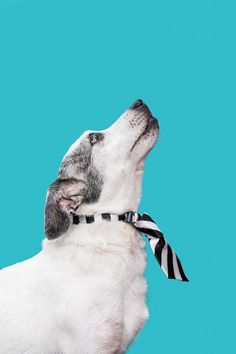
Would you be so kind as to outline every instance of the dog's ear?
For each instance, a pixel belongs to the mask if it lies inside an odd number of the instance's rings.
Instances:
[[[70,225],[71,221],[70,214],[76,211],[82,202],[83,187],[79,181],[75,179],[65,179],[63,180],[57,179],[54,183],[49,186],[46,203],[45,209],[44,224],[45,234],[48,239],[54,239],[59,237],[65,233],[68,229]]]

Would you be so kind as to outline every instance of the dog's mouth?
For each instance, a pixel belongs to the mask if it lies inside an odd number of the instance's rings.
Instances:
[[[149,133],[152,129],[156,129],[159,130],[159,123],[157,119],[151,115],[150,115],[149,119],[148,119],[145,127],[143,131],[138,138],[137,138],[132,146],[130,151],[132,151],[137,144],[141,139],[143,137]]]

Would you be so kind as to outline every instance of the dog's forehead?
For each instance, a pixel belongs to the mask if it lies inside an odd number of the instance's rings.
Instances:
[[[87,136],[93,131],[87,130],[75,141],[72,144],[67,151],[63,158],[63,160],[67,157],[75,153],[75,152],[79,152],[79,150],[83,150],[81,152],[87,148],[87,149],[90,148],[88,138],[87,140]]]
[[[94,133],[100,133],[104,134],[110,129],[107,129],[103,130],[99,130],[101,131],[95,130],[87,130],[70,146],[65,155],[64,158],[72,154],[76,151],[79,151],[80,147],[84,149],[87,146],[89,148],[91,147],[89,141],[89,134]]]
[[[68,174],[71,176],[76,172],[84,171],[91,165],[92,157],[92,146],[89,139],[89,134],[94,133],[101,133],[101,131],[87,130],[71,145],[66,153],[63,158],[59,167],[58,176],[65,178]]]
[[[60,178],[64,178],[75,177],[75,174],[84,170],[88,167],[91,161],[91,147],[84,135],[88,132],[86,132],[72,144],[64,156],[61,162],[58,173],[58,177]]]
[[[79,146],[83,143],[86,138],[92,131],[91,130],[87,130],[75,141],[74,141],[67,151],[64,157],[65,157],[72,153],[79,148]]]

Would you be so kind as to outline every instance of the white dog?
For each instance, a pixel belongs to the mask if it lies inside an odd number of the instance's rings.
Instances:
[[[61,164],[58,174],[58,179],[49,187],[45,211],[45,238],[42,251],[32,258],[1,270],[0,275],[0,354],[117,354],[124,353],[148,318],[148,311],[146,305],[146,283],[144,277],[146,261],[145,243],[137,230],[131,225],[124,222],[109,222],[105,220],[90,224],[72,224],[71,213],[79,215],[91,215],[104,213],[121,214],[131,210],[136,211],[139,206],[144,163],[145,158],[156,142],[160,127],[148,108],[141,100],[137,100],[109,129],[99,132],[86,132],[70,147]]]

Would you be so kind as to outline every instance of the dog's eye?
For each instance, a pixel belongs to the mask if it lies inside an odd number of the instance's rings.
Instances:
[[[91,133],[90,135],[89,133],[89,138],[91,145],[93,145],[99,141],[100,139],[101,141],[101,134],[97,133]]]

